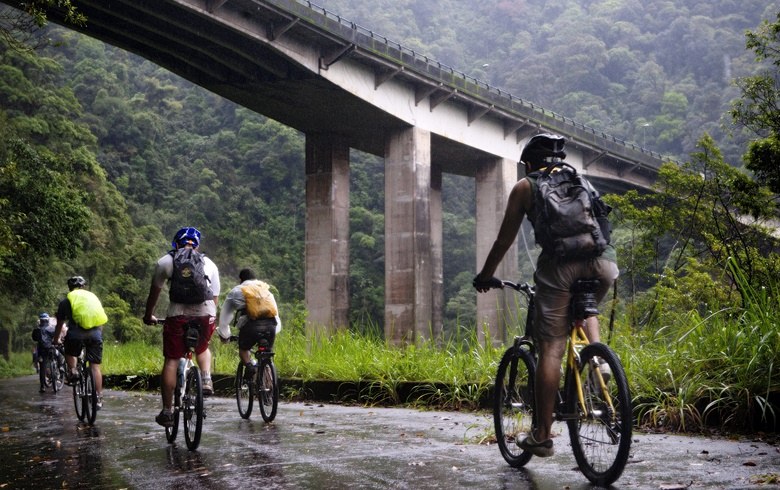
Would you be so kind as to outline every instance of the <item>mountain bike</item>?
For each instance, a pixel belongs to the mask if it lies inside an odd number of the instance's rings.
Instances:
[[[251,416],[255,395],[258,400],[262,417],[265,422],[270,422],[274,420],[277,411],[279,395],[278,378],[273,360],[274,354],[271,349],[268,339],[262,337],[257,344],[255,355],[256,361],[251,374],[247,376],[247,368],[241,360],[239,360],[235,379],[236,387],[236,397],[239,413],[242,418],[247,419]],[[231,336],[229,340],[237,342],[238,336]]]
[[[86,348],[82,347],[81,351],[77,359],[76,370],[78,375],[76,380],[73,384],[73,398],[77,416],[79,420],[93,426],[95,421],[98,407],[98,397],[95,379],[92,372],[91,364],[86,357]]]
[[[61,346],[53,346],[45,349],[43,354],[39,358],[39,375],[43,392],[43,387],[51,387],[55,394],[62,389],[64,384],[66,372],[65,362]]]
[[[195,451],[200,443],[204,414],[202,383],[200,371],[193,361],[192,358],[199,339],[201,326],[199,320],[195,319],[184,325],[183,332],[186,352],[179,362],[174,393],[173,414],[174,418],[173,425],[165,428],[166,438],[169,443],[173,443],[177,437],[180,417],[183,419],[183,424],[185,441],[189,450]],[[165,319],[158,319],[158,324],[164,323]]]
[[[574,455],[579,469],[593,484],[607,486],[619,478],[627,464],[632,434],[632,413],[631,398],[625,372],[618,357],[612,349],[601,343],[589,343],[584,330],[585,318],[598,314],[595,294],[598,284],[596,279],[580,279],[573,284],[570,314],[572,326],[566,349],[566,357],[562,387],[558,391],[554,419],[566,422]],[[501,287],[509,287],[525,295],[528,303],[525,335],[514,339],[513,344],[505,351],[498,367],[495,385],[493,412],[496,437],[500,452],[510,466],[523,467],[533,456],[516,444],[533,431],[537,423],[534,401],[537,354],[531,335],[535,312],[535,291],[532,285],[501,281]],[[600,366],[605,363],[609,365],[610,374]]]

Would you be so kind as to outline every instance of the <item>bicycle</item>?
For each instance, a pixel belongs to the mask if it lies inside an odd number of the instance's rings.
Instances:
[[[572,326],[566,349],[566,360],[562,389],[558,390],[554,419],[567,423],[572,448],[578,467],[587,479],[597,485],[608,486],[619,478],[627,464],[632,434],[632,411],[630,394],[625,372],[619,359],[612,349],[602,343],[589,343],[584,330],[585,318],[598,314],[595,292],[599,280],[591,279],[580,279],[570,288],[573,294],[570,311]],[[501,281],[501,287],[509,287],[526,295],[528,307],[525,335],[514,339],[513,343],[502,356],[496,375],[493,411],[496,437],[501,454],[511,467],[523,467],[533,455],[516,444],[532,431],[537,425],[534,400],[537,353],[530,335],[535,315],[535,290],[532,285]],[[600,363],[607,363],[612,375],[602,374]]]
[[[73,398],[77,416],[79,420],[93,426],[95,421],[98,408],[98,397],[95,380],[92,371],[91,364],[86,357],[86,348],[82,347],[81,351],[77,359],[76,369],[77,373],[77,378],[73,384]]]
[[[47,386],[52,388],[54,394],[63,389],[65,379],[66,371],[64,358],[62,354],[62,346],[56,347],[53,346],[45,349],[43,356],[45,360],[39,359],[39,374],[41,383],[41,387]],[[44,392],[42,387],[41,392]]]
[[[253,401],[256,394],[259,404],[262,417],[265,422],[272,422],[275,418],[278,406],[279,392],[277,373],[273,360],[274,354],[270,348],[270,344],[267,338],[261,338],[257,345],[255,355],[256,361],[252,375],[249,379],[245,376],[246,367],[243,362],[239,360],[235,379],[236,389],[236,398],[240,416],[245,419],[250,419],[253,407]],[[229,340],[237,342],[238,336],[231,336]]]
[[[203,402],[202,380],[199,368],[195,364],[192,359],[200,334],[200,324],[198,320],[192,320],[185,324],[183,331],[186,352],[179,362],[174,393],[173,414],[173,425],[165,428],[166,438],[169,443],[173,443],[177,437],[180,418],[183,418],[184,437],[188,450],[195,451],[199,445],[201,437],[203,420],[205,416]],[[157,319],[158,324],[164,323],[165,319]]]

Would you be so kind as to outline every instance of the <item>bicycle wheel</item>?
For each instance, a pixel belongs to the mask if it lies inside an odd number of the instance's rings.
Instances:
[[[594,485],[607,486],[616,481],[623,472],[629,455],[632,433],[632,413],[631,398],[625,372],[616,354],[606,344],[594,343],[585,347],[580,354],[580,376],[587,413],[583,413],[578,406],[576,383],[571,382],[567,398],[572,413],[580,413],[580,418],[568,420],[568,427],[574,456],[581,471]],[[611,371],[609,377],[601,374],[598,364],[597,356],[608,364]],[[601,380],[605,381],[606,395],[603,391]]]
[[[86,414],[85,411],[86,406],[83,402],[83,395],[86,390],[86,385],[84,375],[79,374],[78,379],[73,384],[73,398],[77,416],[80,421],[84,422]],[[82,373],[82,367],[78,366],[79,373]]]
[[[254,393],[254,380],[245,378],[245,366],[243,362],[239,361],[236,373],[235,383],[236,395],[236,399],[240,416],[245,419],[249,418],[252,412]]]
[[[59,391],[62,387],[62,379],[60,376],[59,366],[55,357],[50,357],[47,362],[46,374],[47,378],[47,385],[50,385],[55,393]]]
[[[533,392],[534,393],[535,362],[531,354],[526,349],[517,347],[510,347],[503,355],[498,368],[494,389],[494,396],[493,413],[496,438],[501,454],[511,467],[523,467],[530,459],[532,454],[523,450],[516,443],[531,432],[535,424]]]
[[[258,380],[258,399],[260,404],[261,414],[265,422],[271,422],[275,417],[278,405],[278,390],[277,377],[275,367],[271,359],[263,359],[260,364],[260,370]]]
[[[188,372],[185,383],[185,391],[182,403],[184,433],[185,439],[188,449],[193,450],[197,449],[201,436],[203,417],[203,396],[201,378],[200,372],[198,368],[193,366]]]
[[[165,427],[166,439],[169,443],[173,443],[177,437],[179,424],[180,414],[180,407],[174,407],[173,412],[173,424],[169,427]],[[179,388],[177,385],[177,392]]]
[[[84,390],[82,394],[82,400],[84,417],[83,421],[91,425],[93,425],[95,421],[97,412],[97,394],[95,380],[90,366],[83,367]]]
[[[61,355],[57,357],[57,370],[58,390],[62,390],[64,388],[67,371],[67,366],[65,361],[64,356]]]

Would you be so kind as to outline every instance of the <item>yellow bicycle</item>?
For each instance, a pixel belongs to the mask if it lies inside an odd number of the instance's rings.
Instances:
[[[597,279],[580,279],[572,287],[571,317],[572,327],[566,350],[566,361],[562,387],[558,392],[558,399],[555,410],[555,420],[566,421],[573,452],[579,468],[589,481],[597,485],[608,486],[621,476],[628,459],[632,435],[632,414],[631,397],[624,369],[618,357],[613,350],[603,343],[589,343],[583,327],[587,317],[598,314],[595,292],[598,284]],[[531,333],[535,313],[533,285],[501,281],[502,287],[509,287],[524,294],[529,302],[524,337],[516,337],[501,359],[496,376],[493,411],[497,442],[502,456],[512,467],[523,467],[533,455],[516,444],[533,430],[537,422],[534,410],[534,389],[537,355]],[[608,365],[609,369],[602,368],[602,364]]]

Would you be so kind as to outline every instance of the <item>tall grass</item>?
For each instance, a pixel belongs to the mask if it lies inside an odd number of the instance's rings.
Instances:
[[[743,306],[723,305],[703,318],[697,310],[678,316],[678,321],[653,332],[644,332],[635,340],[639,345],[627,352],[631,365],[636,367],[630,378],[637,396],[637,414],[641,424],[678,430],[700,429],[702,425],[719,425],[723,427],[749,429],[776,425],[778,421],[777,405],[780,400],[780,375],[778,361],[780,350],[780,312],[778,283],[755,287],[747,283],[739,272],[735,270],[743,296]]]

